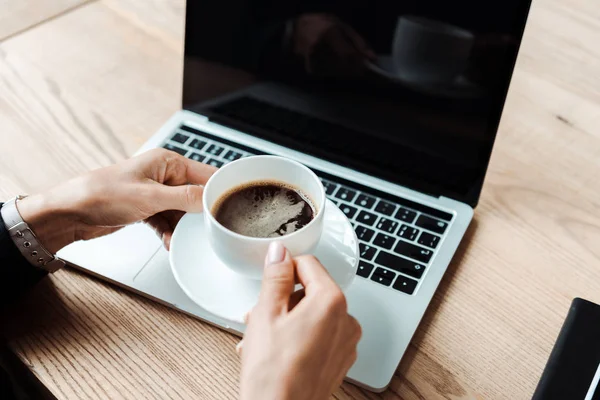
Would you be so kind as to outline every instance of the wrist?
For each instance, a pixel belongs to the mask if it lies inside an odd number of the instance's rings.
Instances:
[[[27,223],[38,239],[41,244],[50,252],[54,254],[67,245],[75,241],[77,229],[76,224],[77,219],[75,213],[57,202],[49,194],[37,194],[25,198],[17,202],[17,208],[23,220]]]
[[[292,377],[296,376],[281,369],[276,371],[267,367],[260,368],[261,372],[256,372],[242,380],[240,387],[240,400],[255,400],[262,399],[293,400],[311,397],[300,396],[295,390]],[[306,388],[304,394],[310,393],[310,389]]]

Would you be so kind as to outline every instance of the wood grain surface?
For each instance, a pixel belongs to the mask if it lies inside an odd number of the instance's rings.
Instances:
[[[539,0],[534,2],[476,218],[448,271],[388,391],[376,395],[345,383],[333,396],[339,399],[530,399],[573,297],[579,296],[600,303],[600,85],[600,4],[595,0]],[[31,14],[15,2],[0,2],[0,75],[0,194],[3,199],[16,194],[35,192],[78,173],[123,159],[134,152],[180,105],[184,0],[99,0],[86,2],[53,1],[48,13]],[[57,399],[236,398],[239,363],[234,351],[237,338],[184,315],[70,270],[60,271],[32,291],[5,321],[10,347]],[[11,26],[1,24],[10,14]]]
[[[1,10],[0,15],[0,39],[5,39],[9,37],[17,35],[35,26],[74,10],[80,6],[90,2],[90,0],[54,0],[50,1],[46,0],[1,0],[0,3]]]

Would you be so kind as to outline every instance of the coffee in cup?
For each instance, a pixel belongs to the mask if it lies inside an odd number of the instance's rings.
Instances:
[[[318,245],[323,230],[326,196],[322,183],[315,173],[305,166],[291,159],[275,156],[262,155],[242,158],[224,166],[211,176],[204,188],[203,203],[206,232],[212,250],[230,270],[248,278],[261,279],[265,260],[269,244],[274,240],[281,242],[293,257],[304,254],[311,254]]]
[[[298,188],[284,182],[272,181],[257,181],[247,183],[231,189],[220,197],[211,211],[217,221],[226,228],[241,235],[257,238],[278,238],[295,232],[301,229],[311,222],[316,214],[316,209],[309,197]]]

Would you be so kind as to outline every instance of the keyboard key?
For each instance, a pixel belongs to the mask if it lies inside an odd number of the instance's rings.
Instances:
[[[223,167],[223,162],[210,158],[206,163],[206,164],[214,166],[220,168],[222,165]]]
[[[194,152],[193,151],[189,158],[195,161],[201,162],[205,160],[206,157],[198,153]]]
[[[419,232],[419,230],[413,227],[411,227],[405,224],[403,224],[400,228],[399,233],[398,231],[398,236],[407,240],[414,241],[416,238]]]
[[[425,266],[409,260],[384,251],[380,251],[374,261],[378,264],[418,279],[422,276],[425,269]]]
[[[242,154],[234,151],[233,150],[229,150],[224,157],[226,160],[230,161],[234,161],[242,157]]]
[[[180,133],[176,133],[171,139],[173,141],[183,144],[188,140],[189,136]]]
[[[369,242],[373,236],[375,232],[371,229],[365,227],[361,225],[356,225],[355,229],[358,239],[367,242]]]
[[[360,211],[360,212],[356,218],[356,222],[362,223],[368,226],[373,226],[377,219],[376,215],[366,211]]]
[[[393,286],[394,289],[398,290],[407,294],[413,294],[418,282],[412,279],[401,276],[398,276]]]
[[[345,201],[351,202],[354,197],[355,197],[356,193],[355,191],[342,187],[340,187],[337,192],[336,191],[335,197]]]
[[[210,145],[206,151],[208,153],[215,156],[218,156],[223,152],[224,148],[213,144],[214,145]]]
[[[391,249],[394,245],[396,240],[394,237],[379,233],[376,237],[373,242],[374,245],[385,248],[386,249]]]
[[[370,279],[385,286],[390,286],[392,279],[379,275],[377,275],[373,274],[372,278]]]
[[[397,226],[398,228],[399,222],[384,218],[381,218],[377,224],[377,228],[383,231],[391,234],[395,233]]]
[[[407,209],[402,207],[400,207],[400,208],[396,214],[395,218],[404,221],[408,223],[412,223],[414,220],[416,216],[416,212]]]
[[[357,210],[357,209],[351,206],[344,204],[343,203],[340,207],[340,208],[345,215],[350,219],[356,214]]]
[[[419,238],[418,243],[425,246],[435,249],[436,248],[439,241],[440,237],[429,233],[427,232],[422,232],[422,233]]]
[[[377,200],[373,197],[362,194],[360,195],[359,195],[355,201],[355,204],[365,208],[370,209],[372,208],[376,201]]]
[[[372,260],[376,253],[377,249],[363,243],[359,243],[359,247],[360,257],[366,260]]]
[[[205,146],[207,143],[207,142],[197,139],[193,139],[189,146],[194,148],[198,150],[202,150]]]
[[[375,211],[386,215],[391,216],[393,215],[396,209],[396,205],[393,204],[382,200],[381,199],[375,208]]]
[[[408,257],[424,263],[428,263],[434,251],[417,246],[400,239],[394,250],[397,253]]]
[[[416,225],[423,228],[440,234],[444,233],[447,227],[447,223],[430,217],[425,215],[421,215],[417,220],[415,224]]]
[[[396,273],[386,269],[378,267],[374,272],[373,275],[381,276],[393,280],[394,277],[395,279]]]
[[[326,194],[326,195],[330,196],[334,193],[337,186],[337,184],[328,181],[321,179],[323,180],[321,180],[325,190]]]
[[[357,271],[357,275],[367,278],[368,278],[372,271],[374,267],[372,264],[361,261],[360,260],[359,265]]]
[[[180,154],[185,156],[185,155],[187,152],[188,151],[178,146],[168,143],[164,145],[164,148],[168,150],[174,151]]]

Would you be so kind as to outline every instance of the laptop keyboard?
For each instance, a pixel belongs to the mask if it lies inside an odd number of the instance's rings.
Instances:
[[[335,203],[350,220],[356,232],[359,242],[360,259],[357,275],[376,284],[391,288],[409,295],[413,295],[426,274],[427,269],[431,263],[452,219],[451,214],[417,203],[374,190],[319,171],[315,171],[322,181],[328,198]],[[186,126],[181,126],[162,147],[200,162],[219,167],[243,157],[267,153],[238,144]]]

